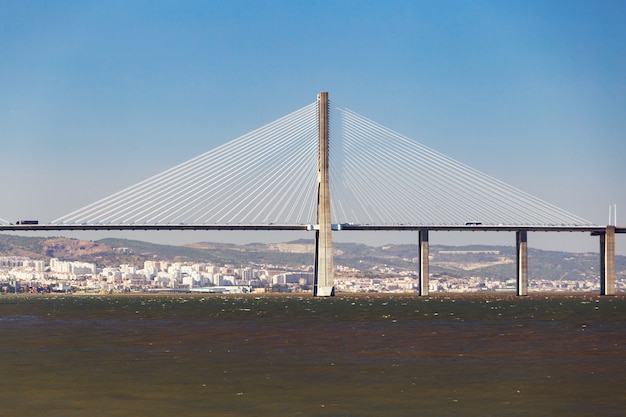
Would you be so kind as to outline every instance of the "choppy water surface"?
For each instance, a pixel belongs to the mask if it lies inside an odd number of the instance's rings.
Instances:
[[[626,296],[602,297],[595,295],[538,295],[528,296],[478,294],[466,296],[343,296],[316,299],[309,296],[136,295],[130,296],[25,295],[0,297],[0,391],[3,397],[0,415],[5,416],[477,416],[622,416],[626,407]]]

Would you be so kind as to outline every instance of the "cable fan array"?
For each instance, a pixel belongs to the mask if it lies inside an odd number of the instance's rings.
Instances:
[[[62,224],[307,224],[313,223],[316,215],[318,170],[317,165],[317,104],[313,103],[286,116],[201,155],[90,205],[53,221]]]
[[[333,222],[381,225],[463,225],[467,223],[480,223],[486,225],[544,226],[587,225],[591,223],[459,162],[346,109],[335,108],[331,119],[330,166],[331,206]]]
[[[239,225],[243,224],[274,225],[306,225],[316,223],[318,180],[318,108],[315,102],[288,115],[214,149],[81,209],[55,220],[52,224],[142,224]],[[491,177],[346,109],[338,108],[331,101],[329,116],[329,166],[332,222],[365,225],[455,226],[478,222],[485,225],[504,226],[569,226],[592,225],[585,220]]]

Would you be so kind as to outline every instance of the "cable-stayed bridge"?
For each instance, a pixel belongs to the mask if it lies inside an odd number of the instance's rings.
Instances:
[[[614,232],[623,232],[622,228],[599,226],[474,169],[353,112],[330,103],[327,93],[320,93],[318,100],[288,115],[152,177],[48,223],[12,225],[0,218],[0,230],[193,230],[208,229],[231,230],[310,230],[316,233],[316,295],[331,295],[333,291],[332,230],[419,230],[420,254],[420,293],[426,296],[428,289],[428,232],[444,230],[516,231],[518,252],[518,295],[525,295],[527,286],[526,245],[528,231],[579,231],[595,233],[601,237],[602,293],[614,293]]]

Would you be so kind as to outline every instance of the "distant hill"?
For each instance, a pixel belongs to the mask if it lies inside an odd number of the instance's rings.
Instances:
[[[53,238],[0,235],[0,256],[25,256],[35,259],[47,260],[54,257],[64,260],[73,260],[95,263],[99,266],[117,266],[124,263],[142,266],[145,260],[166,260],[184,262],[205,262],[223,265],[271,265],[299,267],[303,265],[314,265],[314,241],[304,239],[282,243],[255,243],[242,245],[208,242],[203,242],[182,246],[156,244],[135,240],[107,238],[96,241],[90,241],[58,237]],[[506,278],[515,277],[515,247],[474,245],[460,247],[454,246],[430,245],[430,270],[433,275],[441,274],[460,277],[468,276]],[[394,268],[400,270],[417,270],[418,246],[409,244],[374,247],[362,244],[334,242],[335,264],[363,271],[380,270],[386,268]],[[538,278],[557,280],[565,277],[572,279],[598,275],[599,253],[574,253],[538,250],[529,248],[529,275],[531,279]],[[616,270],[619,277],[626,277],[626,256],[616,256]]]

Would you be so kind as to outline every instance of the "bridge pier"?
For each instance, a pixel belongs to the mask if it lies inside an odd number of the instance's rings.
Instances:
[[[607,226],[605,232],[599,234],[600,236],[600,259],[601,263],[600,272],[600,295],[615,295],[616,291],[615,278],[615,226]]]
[[[420,230],[419,233],[419,296],[429,296],[429,245],[428,230]]]
[[[527,230],[518,230],[516,233],[516,252],[517,266],[516,291],[518,296],[528,296],[528,276],[527,253]]]

